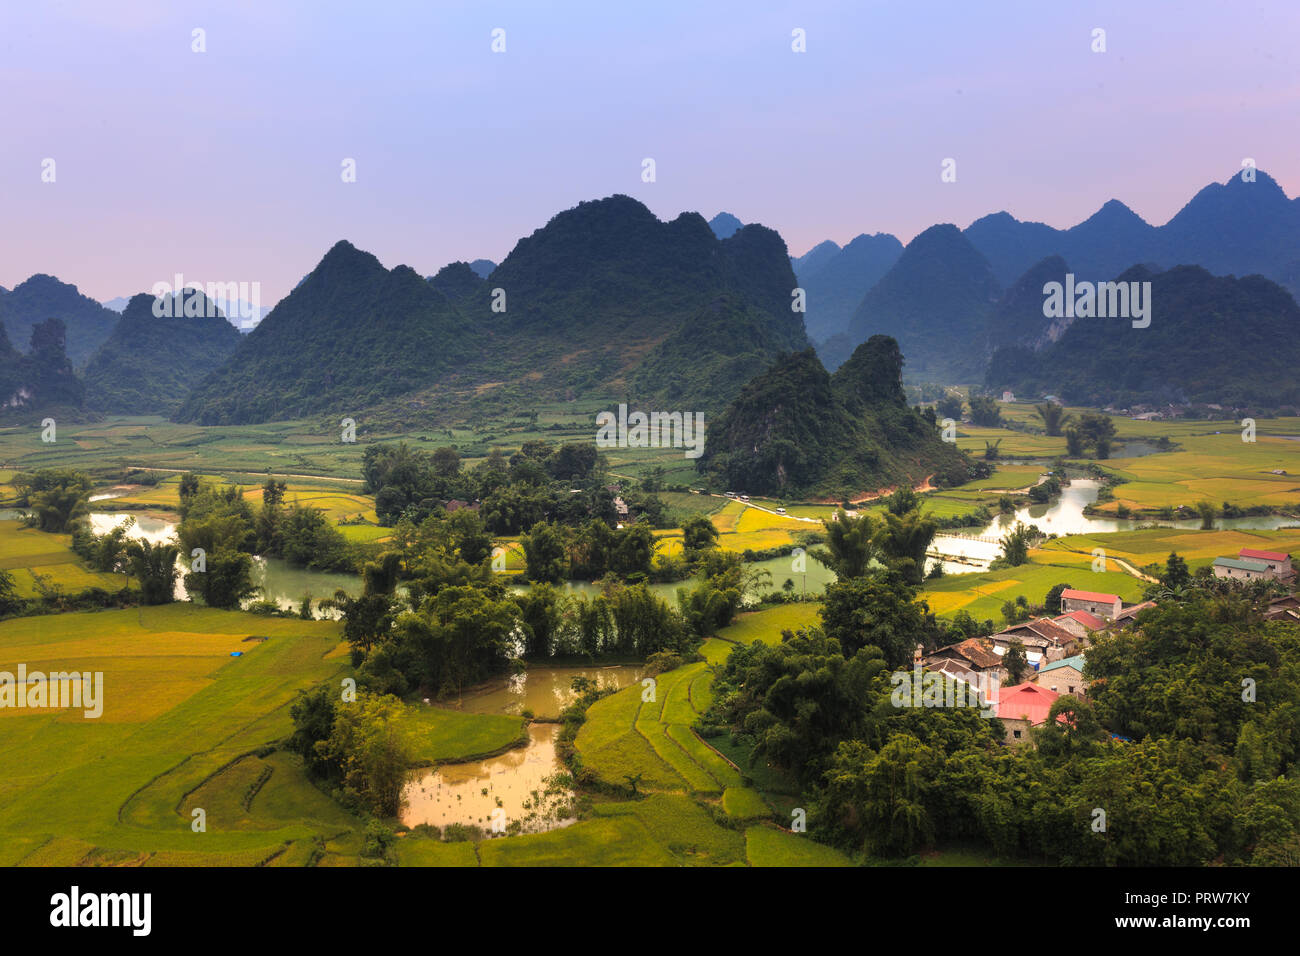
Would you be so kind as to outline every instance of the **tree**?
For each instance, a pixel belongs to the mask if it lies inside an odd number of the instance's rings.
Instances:
[[[1021,522],[1017,522],[1014,528],[1001,539],[1002,559],[1008,566],[1019,566],[1029,562],[1028,552],[1033,533],[1032,529]]]
[[[431,463],[434,471],[443,477],[450,477],[460,473],[461,461],[458,451],[453,447],[445,446],[435,449],[432,454]]]
[[[860,849],[871,855],[906,855],[925,847],[935,838],[935,827],[927,808],[928,796],[937,767],[942,764],[942,757],[911,734],[902,733],[891,737],[877,753],[860,741],[846,741],[840,745],[827,778],[826,805],[831,808],[852,808],[851,817],[855,822],[855,835],[861,840]]]
[[[938,416],[959,421],[962,416],[964,408],[963,400],[960,394],[949,392],[937,401],[936,408]]]
[[[1044,600],[1044,610],[1048,613],[1054,615],[1059,615],[1062,611],[1062,594],[1064,590],[1071,589],[1072,585],[1068,583],[1059,583],[1052,586],[1047,593]]]
[[[926,554],[938,529],[938,524],[930,515],[923,515],[918,507],[899,516],[891,510],[884,513],[882,522],[878,527],[875,539],[879,550],[888,566],[898,571],[908,583],[919,584],[924,580]]]
[[[863,576],[868,573],[870,563],[879,555],[879,549],[876,543],[877,523],[868,512],[856,517],[851,517],[841,508],[833,520],[822,520],[827,536],[827,547],[815,549],[809,552],[813,558],[836,573],[841,580]]]
[[[1196,506],[1201,518],[1201,530],[1213,530],[1215,519],[1217,513],[1214,503],[1207,501],[1200,501]]]
[[[1187,587],[1191,581],[1191,576],[1185,560],[1175,552],[1171,552],[1167,559],[1163,583],[1167,589],[1178,589]]]
[[[0,615],[10,614],[22,608],[23,602],[18,594],[12,573],[0,567]]]
[[[315,745],[321,760],[331,767],[342,783],[344,794],[368,812],[381,817],[393,817],[399,814],[404,803],[403,792],[415,754],[401,729],[404,706],[396,697],[361,694],[355,702],[341,704],[336,710],[330,736]]]
[[[916,591],[897,573],[890,571],[870,577],[840,580],[826,587],[821,616],[825,635],[838,641],[846,657],[851,657],[861,647],[879,648],[889,666],[900,667],[910,663],[916,644],[926,644],[930,633],[923,606],[915,602]]]
[[[996,400],[990,396],[970,397],[969,401],[971,418],[975,425],[983,427],[998,427],[1001,423],[1001,415]]]
[[[71,533],[77,520],[85,514],[92,483],[87,474],[70,469],[42,469],[34,474],[15,476],[13,483],[18,494],[18,502],[29,511],[29,522],[42,531],[57,533]]]
[[[1043,422],[1047,436],[1061,436],[1063,428],[1072,418],[1061,405],[1051,402],[1047,402],[1035,406],[1035,410]]]
[[[1098,412],[1084,412],[1079,421],[1078,430],[1084,445],[1093,447],[1098,458],[1104,459],[1109,457],[1110,444],[1116,433],[1116,427],[1112,418],[1108,415]]]
[[[273,478],[268,478],[262,488],[263,508],[274,508],[283,503],[287,487],[286,483],[282,481],[277,481]]]
[[[692,515],[683,524],[683,553],[687,561],[693,564],[706,552],[716,549],[719,536],[717,529],[705,515]]]
[[[196,495],[200,489],[200,479],[198,475],[192,472],[187,472],[181,476],[178,489],[180,499],[183,504],[190,498]]]
[[[175,582],[180,573],[176,563],[179,553],[178,545],[162,543],[153,544],[146,540],[129,542],[127,550],[130,572],[139,582],[144,603],[148,605],[158,605],[175,601]]]
[[[1072,458],[1078,458],[1083,456],[1085,452],[1085,439],[1083,434],[1077,427],[1069,426],[1064,431],[1067,447],[1067,455]]]
[[[187,573],[184,580],[187,591],[192,595],[199,594],[208,606],[226,609],[237,609],[242,601],[258,590],[252,581],[252,560],[249,554],[223,548],[205,554],[206,570]]]
[[[532,527],[531,532],[522,536],[521,542],[525,555],[527,579],[534,582],[557,583],[565,578],[566,552],[562,530],[546,522],[539,522]]]
[[[453,547],[461,559],[471,565],[480,564],[491,556],[493,544],[492,537],[487,531],[483,521],[478,513],[468,508],[462,508],[452,513],[448,521],[448,529]]]
[[[288,749],[302,756],[309,772],[323,774],[328,770],[328,761],[316,747],[317,743],[328,740],[334,726],[336,692],[322,683],[311,691],[300,691],[289,712],[294,725],[294,731],[287,741]]]
[[[991,461],[995,461],[999,459],[1000,454],[999,449],[1002,439],[1000,438],[994,441],[985,440],[985,444],[984,459]]]
[[[1013,639],[1003,657],[1003,665],[1006,669],[1009,683],[1015,685],[1020,684],[1028,667],[1028,660],[1023,643],[1018,639]]]

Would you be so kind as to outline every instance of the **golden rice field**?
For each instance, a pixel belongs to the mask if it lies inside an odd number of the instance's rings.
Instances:
[[[1096,548],[1102,548],[1108,557],[1119,557],[1138,567],[1156,563],[1163,564],[1171,552],[1176,552],[1185,559],[1192,568],[1210,564],[1217,556],[1236,556],[1242,547],[1300,554],[1300,528],[1272,530],[1215,530],[1151,528],[1096,535],[1071,535],[1046,542],[1040,552],[1054,563],[1063,563],[1072,553],[1085,552],[1076,556],[1085,564],[1092,560],[1086,555]]]
[[[1240,428],[1218,434],[1180,436],[1180,450],[1103,463],[1103,468],[1127,481],[1114,488],[1115,501],[1104,504],[1101,510],[1114,511],[1121,502],[1132,510],[1154,511],[1163,507],[1194,506],[1202,500],[1220,505],[1226,501],[1238,506],[1266,505],[1277,508],[1289,508],[1300,505],[1300,442],[1258,433],[1256,442],[1242,442]]]
[[[87,570],[77,555],[71,550],[71,535],[55,534],[24,527],[21,522],[14,520],[0,520],[0,568],[11,572],[20,597],[31,598],[38,594],[36,575],[61,588],[68,595],[93,587],[115,592],[128,585],[131,579],[125,575],[104,573]]]
[[[1118,594],[1124,601],[1139,601],[1146,584],[1137,578],[1116,570],[1113,562],[1108,562],[1106,572],[1093,572],[1090,567],[1091,559],[1081,564],[1073,555],[1061,559],[1061,563],[1043,564],[1036,561],[1022,566],[994,571],[949,576],[926,582],[921,596],[935,614],[948,617],[963,609],[978,619],[991,619],[1000,623],[1002,604],[1023,595],[1030,604],[1041,604],[1048,590],[1057,583],[1068,583],[1076,588]],[[1051,559],[1054,563],[1058,558],[1054,551]]]

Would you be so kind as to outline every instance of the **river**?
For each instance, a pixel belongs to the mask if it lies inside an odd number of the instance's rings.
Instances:
[[[310,570],[295,566],[281,559],[253,556],[253,582],[262,592],[244,602],[246,606],[257,600],[267,600],[286,610],[297,610],[305,594],[311,594],[315,602],[334,595],[340,588],[352,596],[360,595],[361,579],[356,575]],[[103,535],[134,517],[135,521],[127,537],[156,544],[174,541],[178,525],[171,519],[155,515],[120,512],[91,512],[88,516],[93,533]],[[189,596],[184,585],[183,575],[190,570],[189,557],[180,554],[177,563],[182,572],[176,583],[175,595],[178,600],[188,600]],[[316,616],[337,617],[339,612],[315,610]]]
[[[1000,539],[1019,522],[1035,525],[1044,533],[1049,535],[1094,534],[1133,530],[1143,526],[1158,525],[1164,527],[1196,529],[1201,525],[1200,518],[1165,520],[1150,519],[1121,519],[1085,515],[1084,508],[1096,501],[1102,484],[1099,480],[1078,478],[1063,488],[1060,496],[1050,503],[1027,505],[1010,514],[998,515],[987,526],[970,532],[978,537]],[[949,558],[962,558],[962,562],[947,560],[943,561],[945,573],[970,573],[987,569],[988,564],[1000,554],[1000,544],[987,541],[976,541],[940,532],[933,540],[931,552]],[[1272,529],[1296,525],[1297,519],[1276,515],[1216,519],[1215,526],[1221,529]]]

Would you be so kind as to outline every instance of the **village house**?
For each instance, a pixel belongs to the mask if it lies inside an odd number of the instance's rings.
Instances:
[[[1273,577],[1266,562],[1250,559],[1222,557],[1216,557],[1213,563],[1213,573],[1216,578],[1239,581],[1250,581],[1265,580]]]
[[[1046,664],[1076,653],[1078,638],[1073,633],[1059,626],[1049,619],[1043,618],[1010,626],[990,638],[995,654],[1003,655],[1017,639],[1024,647],[1027,659],[1031,667],[1038,669]]]
[[[1289,553],[1243,548],[1239,552],[1238,558],[1242,560],[1252,560],[1264,563],[1274,578],[1285,583],[1291,583],[1296,577]]]
[[[1265,620],[1280,620],[1295,621],[1300,620],[1300,598],[1293,594],[1289,594],[1270,600],[1263,616]]]
[[[1010,745],[1018,745],[1030,742],[1029,728],[1045,724],[1052,704],[1060,694],[1028,681],[1017,686],[1000,689],[996,706],[996,715],[1002,722],[1006,735],[1005,742]]]
[[[1148,600],[1136,604],[1125,606],[1107,626],[1110,630],[1126,628],[1133,624],[1138,614],[1157,605],[1155,601]]]
[[[1044,667],[1035,675],[1033,682],[1058,694],[1071,695],[1081,698],[1086,697],[1087,684],[1083,678],[1084,656],[1080,654],[1052,662]]]
[[[1000,682],[1006,678],[1001,656],[995,652],[990,639],[973,638],[942,647],[921,658],[919,645],[916,655],[925,669],[943,672],[949,676],[969,681],[972,674],[982,674],[994,677]]]
[[[1092,592],[1065,588],[1061,595],[1061,606],[1064,613],[1082,610],[1108,621],[1114,620],[1122,609],[1122,601],[1117,595],[1098,592]]]
[[[479,501],[469,502],[457,499],[452,499],[446,502],[445,509],[448,515],[462,509],[467,509],[474,512],[479,512],[481,505]]]
[[[1107,622],[1100,618],[1086,611],[1078,610],[1064,614],[1052,619],[1052,623],[1071,633],[1077,638],[1081,640],[1088,638],[1091,633],[1104,629]]]

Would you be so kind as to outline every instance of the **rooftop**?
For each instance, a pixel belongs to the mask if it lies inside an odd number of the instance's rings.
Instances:
[[[1213,563],[1214,566],[1261,573],[1265,573],[1269,570],[1268,565],[1261,561],[1249,559],[1241,559],[1225,557],[1216,557]]]
[[[1070,599],[1088,601],[1109,604],[1114,604],[1120,601],[1120,598],[1114,594],[1069,589],[1065,589],[1061,595],[1063,599]]]

